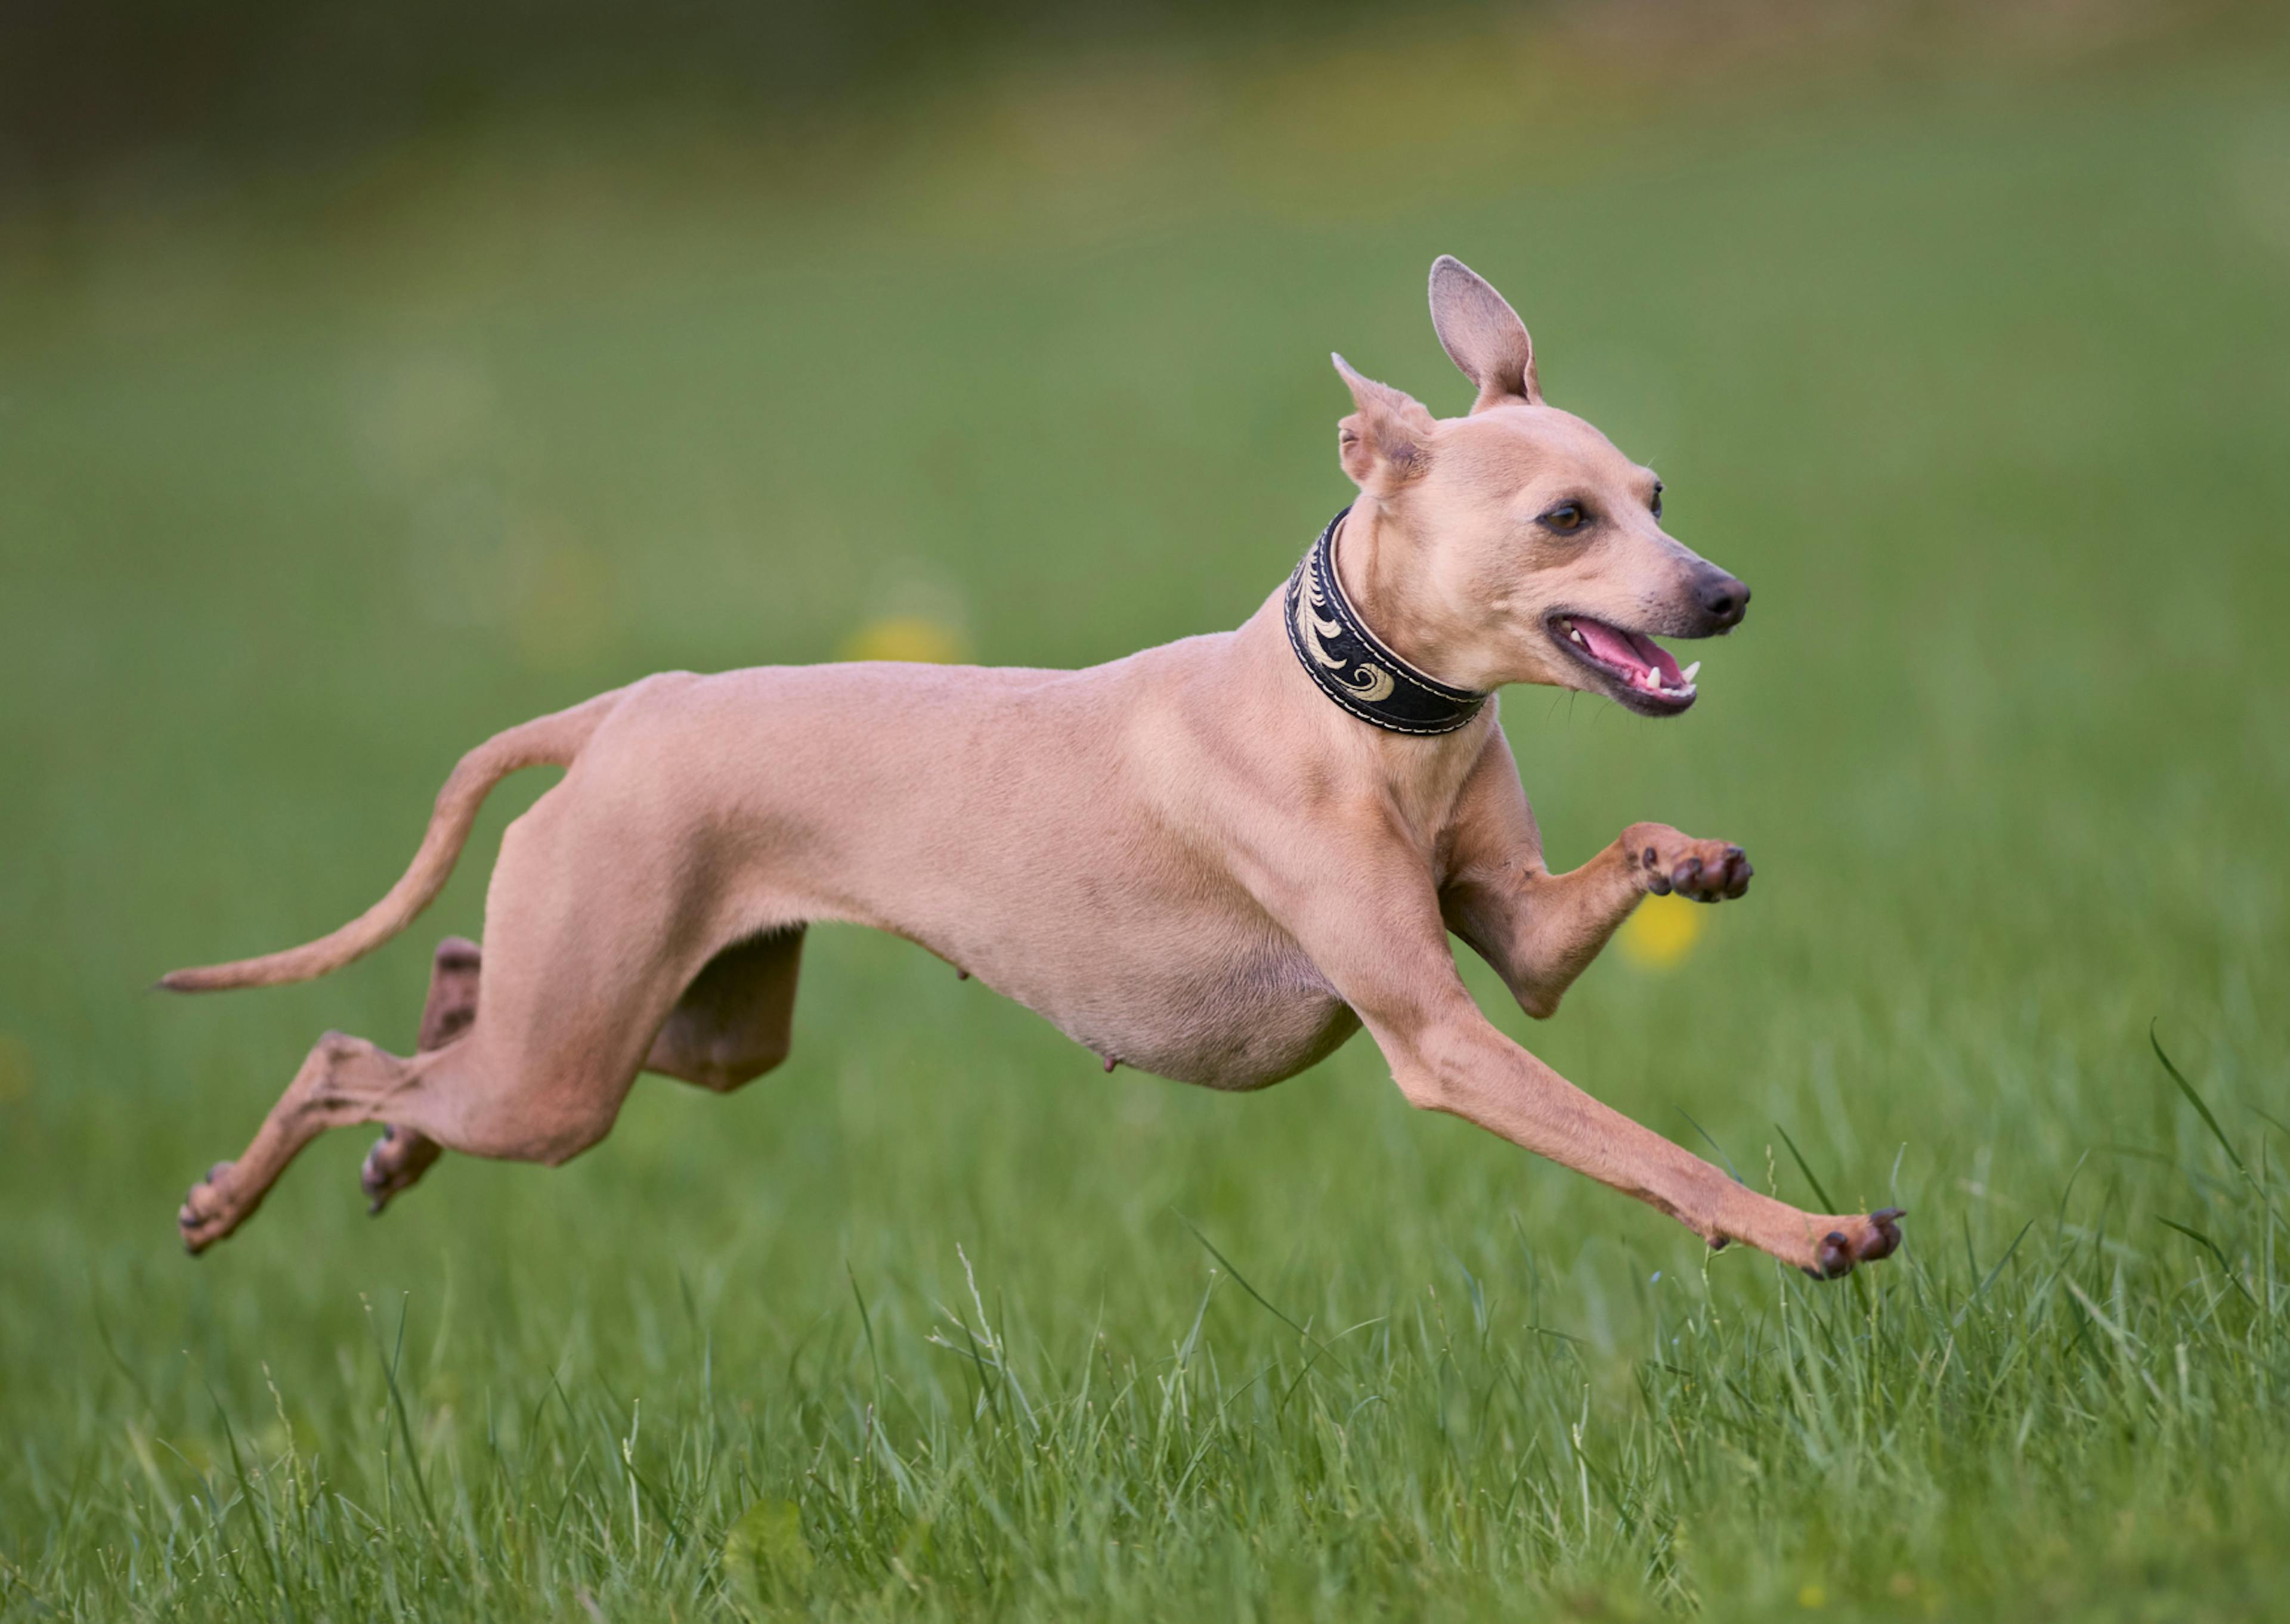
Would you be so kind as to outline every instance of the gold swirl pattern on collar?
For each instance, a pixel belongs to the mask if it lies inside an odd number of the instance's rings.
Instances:
[[[1308,655],[1359,698],[1371,702],[1386,699],[1395,691],[1391,674],[1373,663],[1360,661],[1355,676],[1343,676],[1344,668],[1352,662],[1343,656],[1328,653],[1322,640],[1337,637],[1343,628],[1337,620],[1321,619],[1314,611],[1326,606],[1325,596],[1317,583],[1308,579],[1305,591],[1298,595],[1297,628]]]

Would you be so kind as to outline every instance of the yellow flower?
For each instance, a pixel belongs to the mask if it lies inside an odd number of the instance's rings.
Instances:
[[[929,663],[958,663],[968,652],[965,638],[953,628],[925,616],[907,615],[881,618],[863,625],[845,640],[838,652],[846,660],[877,660]]]
[[[1674,967],[1689,953],[1704,929],[1707,905],[1694,903],[1673,894],[1646,897],[1620,932],[1619,944],[1627,960],[1645,969],[1665,970]]]

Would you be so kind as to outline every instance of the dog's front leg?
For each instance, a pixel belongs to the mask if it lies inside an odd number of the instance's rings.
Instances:
[[[1315,885],[1302,876],[1271,888],[1266,901],[1369,1028],[1411,1104],[1454,1114],[1673,1215],[1716,1247],[1737,1239],[1826,1278],[1889,1254],[1900,1242],[1896,1212],[1847,1216],[1807,1213],[1747,1188],[1686,1150],[1582,1092],[1494,1028],[1473,1003],[1455,968],[1428,875],[1416,874],[1387,846],[1365,842],[1349,853],[1344,886]]]
[[[1448,925],[1495,968],[1527,1014],[1543,1020],[1555,1012],[1564,995],[1645,895],[1677,894],[1701,903],[1743,896],[1754,870],[1741,846],[1720,841],[1693,839],[1666,825],[1639,822],[1581,867],[1561,875],[1547,872],[1531,845],[1501,859],[1470,864],[1442,892],[1441,903]]]
[[[1475,1008],[1445,1010],[1436,1020],[1375,1031],[1403,1091],[1415,1105],[1455,1114],[1678,1218],[1714,1247],[1739,1240],[1825,1279],[1892,1253],[1901,1239],[1896,1209],[1870,1215],[1822,1215],[1806,1212],[1741,1185],[1679,1146],[1585,1093],[1493,1028]]]

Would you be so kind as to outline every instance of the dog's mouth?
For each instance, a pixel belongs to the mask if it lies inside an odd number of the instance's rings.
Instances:
[[[1645,634],[1617,628],[1583,615],[1563,613],[1551,616],[1549,625],[1552,636],[1567,653],[1598,675],[1617,700],[1644,715],[1675,716],[1691,707],[1698,694],[1694,681],[1701,661],[1681,669],[1670,653]]]

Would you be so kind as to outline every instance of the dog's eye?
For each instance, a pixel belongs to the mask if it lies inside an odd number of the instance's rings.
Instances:
[[[1580,529],[1586,521],[1587,516],[1579,503],[1568,502],[1553,508],[1541,516],[1541,522],[1548,527],[1561,533],[1571,533]]]

